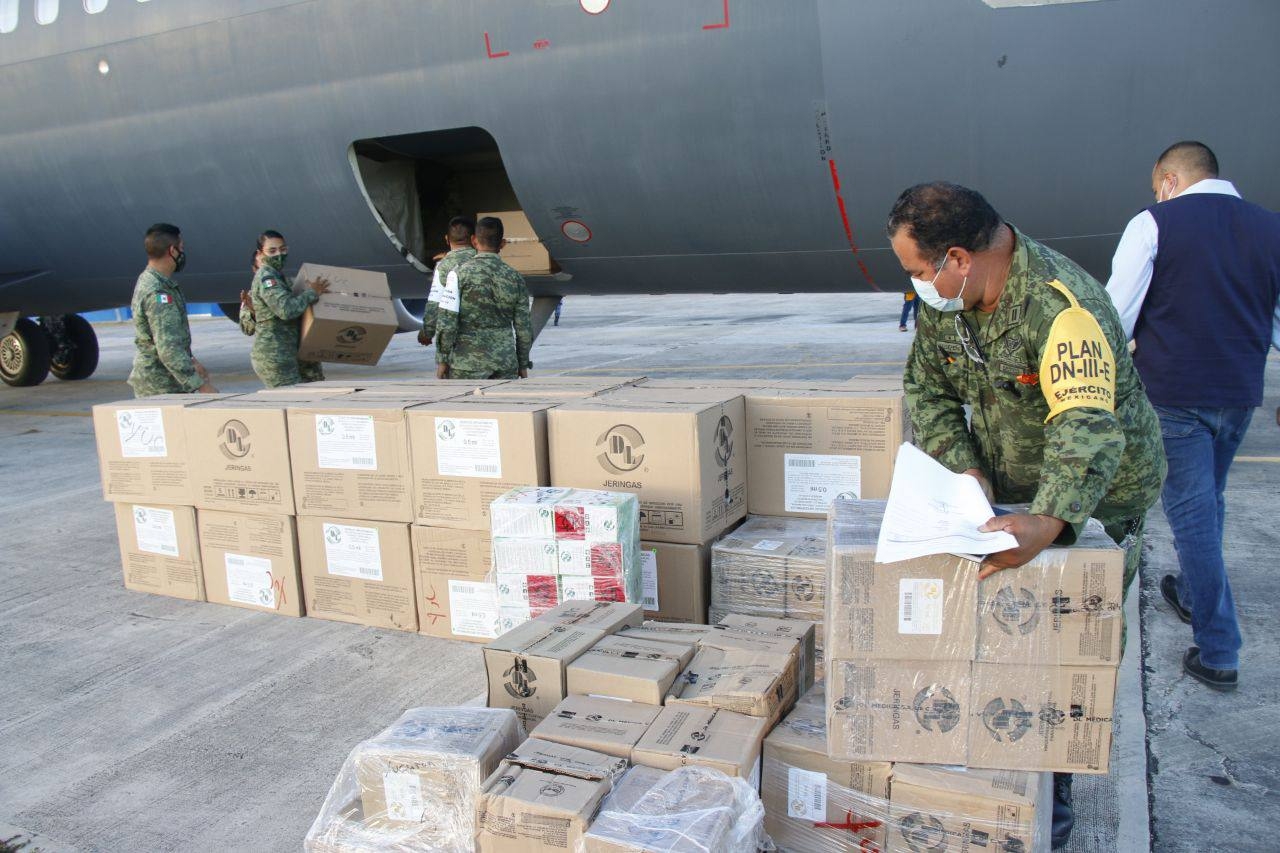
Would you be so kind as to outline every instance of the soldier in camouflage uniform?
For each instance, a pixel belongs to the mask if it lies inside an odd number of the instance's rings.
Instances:
[[[432,282],[424,311],[423,326],[418,335],[418,342],[424,346],[432,344],[436,332],[439,300],[448,274],[476,256],[476,249],[470,244],[476,228],[474,221],[467,217],[455,217],[450,221],[445,241],[449,249],[447,253],[436,257],[437,262],[433,272]]]
[[[1072,544],[1089,517],[1098,518],[1111,538],[1126,550],[1123,585],[1126,592],[1138,568],[1145,514],[1158,498],[1166,469],[1158,420],[1130,358],[1120,321],[1103,287],[1072,261],[1008,226],[978,193],[952,184],[938,183],[915,186],[902,193],[889,217],[888,231],[895,253],[924,303],[903,380],[917,445],[952,471],[973,474],[998,503],[1030,503],[1029,512],[995,517],[981,528],[1013,533],[1019,547],[988,556],[978,577],[1024,565],[1051,544]],[[1054,847],[1065,844],[1074,822],[1069,774],[1055,774]]]
[[[205,369],[191,353],[191,338],[184,296],[172,276],[184,268],[186,259],[180,229],[167,223],[157,223],[148,230],[143,243],[150,262],[136,282],[131,304],[135,327],[135,355],[128,381],[137,398],[169,393],[216,392]]]
[[[504,379],[525,378],[532,365],[529,358],[533,338],[531,328],[528,290],[521,275],[501,260],[498,253],[504,243],[501,219],[486,217],[478,221],[473,242],[477,251],[476,257],[449,273],[441,293],[436,334],[438,376],[442,378],[475,379]]]
[[[277,231],[266,231],[258,238],[257,269],[250,289],[252,332],[247,330],[242,311],[241,330],[255,337],[251,355],[254,371],[268,388],[324,380],[322,368],[318,363],[299,360],[301,315],[329,288],[327,280],[321,279],[308,283],[308,289],[294,295],[291,281],[283,273],[288,251],[284,238]]]

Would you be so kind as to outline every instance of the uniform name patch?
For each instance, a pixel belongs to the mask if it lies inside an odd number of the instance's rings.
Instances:
[[[1045,422],[1072,408],[1085,407],[1114,411],[1116,372],[1114,354],[1096,318],[1068,294],[1073,305],[1059,314],[1052,325],[1040,365],[1039,376],[1043,393],[1050,410]]]

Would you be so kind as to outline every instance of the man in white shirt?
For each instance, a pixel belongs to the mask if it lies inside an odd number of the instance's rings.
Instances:
[[[1270,345],[1280,347],[1280,215],[1244,201],[1231,182],[1219,179],[1217,158],[1200,142],[1178,142],[1160,155],[1151,175],[1156,204],[1131,219],[1117,247],[1107,288],[1134,349],[1133,359],[1159,417],[1169,470],[1162,494],[1164,510],[1174,536],[1181,572],[1161,578],[1161,594],[1183,621],[1192,624],[1195,643],[1183,657],[1184,672],[1212,688],[1225,691],[1236,689],[1241,636],[1222,554],[1225,485],[1231,462],[1262,396],[1265,361]]]

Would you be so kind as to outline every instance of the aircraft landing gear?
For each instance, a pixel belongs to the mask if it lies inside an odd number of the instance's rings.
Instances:
[[[65,381],[83,380],[92,375],[98,366],[99,350],[96,334],[91,324],[81,316],[72,314],[41,318],[50,343],[50,370],[58,378]]]
[[[0,343],[0,380],[11,386],[26,387],[40,384],[47,376],[51,366],[49,338],[41,325],[28,318],[18,318],[13,329]]]
[[[91,324],[78,314],[45,316],[38,322],[29,318],[18,318],[12,331],[0,341],[0,380],[11,386],[27,387],[41,384],[51,372],[60,379],[70,381],[86,379],[96,370],[99,358],[98,340]]]

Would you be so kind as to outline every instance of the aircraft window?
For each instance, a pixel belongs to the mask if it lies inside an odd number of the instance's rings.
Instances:
[[[35,17],[38,24],[43,25],[48,25],[53,23],[57,20],[59,9],[59,0],[36,0],[35,13]]]
[[[87,14],[97,14],[105,10],[108,4],[108,0],[84,0],[84,8]]]
[[[7,34],[13,32],[17,25],[19,13],[19,0],[0,0],[0,34]]]

